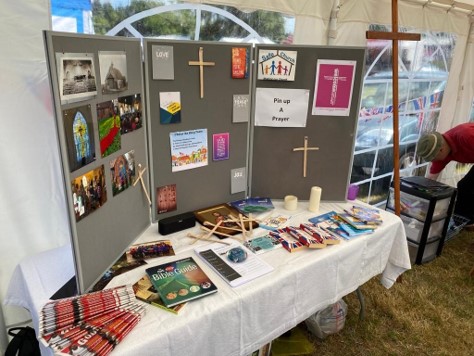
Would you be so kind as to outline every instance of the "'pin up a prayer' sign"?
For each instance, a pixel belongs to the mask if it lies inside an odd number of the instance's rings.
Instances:
[[[317,65],[315,85],[315,91],[312,112],[313,115],[341,116],[349,116],[351,102],[352,96],[356,61],[336,60],[318,60]]]
[[[309,90],[303,89],[260,88],[256,88],[255,126],[282,127],[306,127],[309,99]]]

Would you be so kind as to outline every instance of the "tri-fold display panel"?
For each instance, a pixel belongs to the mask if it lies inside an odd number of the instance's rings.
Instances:
[[[161,219],[252,195],[278,199],[290,194],[307,201],[312,186],[321,186],[323,200],[344,201],[349,181],[365,53],[365,48],[262,45],[145,39],[142,45],[139,39],[46,32],[44,37],[53,97],[76,270],[79,292],[86,292],[149,225]]]

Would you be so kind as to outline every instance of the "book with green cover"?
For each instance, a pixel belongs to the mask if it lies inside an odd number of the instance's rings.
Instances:
[[[191,256],[183,259],[173,261],[148,268],[146,272],[149,277],[151,282],[159,294],[165,306],[169,308],[179,304],[217,292],[217,287]]]
[[[186,304],[185,302],[174,306],[170,308],[166,307],[160,297],[158,293],[149,279],[148,275],[144,275],[141,279],[134,283],[132,287],[135,295],[137,299],[158,307],[167,311],[177,314],[183,309]]]

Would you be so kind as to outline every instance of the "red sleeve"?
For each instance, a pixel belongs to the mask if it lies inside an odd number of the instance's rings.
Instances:
[[[436,161],[432,161],[432,163],[430,169],[430,173],[433,174],[437,174],[441,172],[445,167],[449,161],[445,160],[443,161],[440,160]]]

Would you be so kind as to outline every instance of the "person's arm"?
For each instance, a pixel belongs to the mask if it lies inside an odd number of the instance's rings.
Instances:
[[[425,175],[426,178],[434,180],[437,180],[441,172],[442,172],[446,165],[449,161],[443,162],[445,161],[432,161],[429,166]]]
[[[432,174],[434,173],[428,173],[427,175],[426,173],[426,178],[434,180],[438,180],[437,179],[440,173]]]

